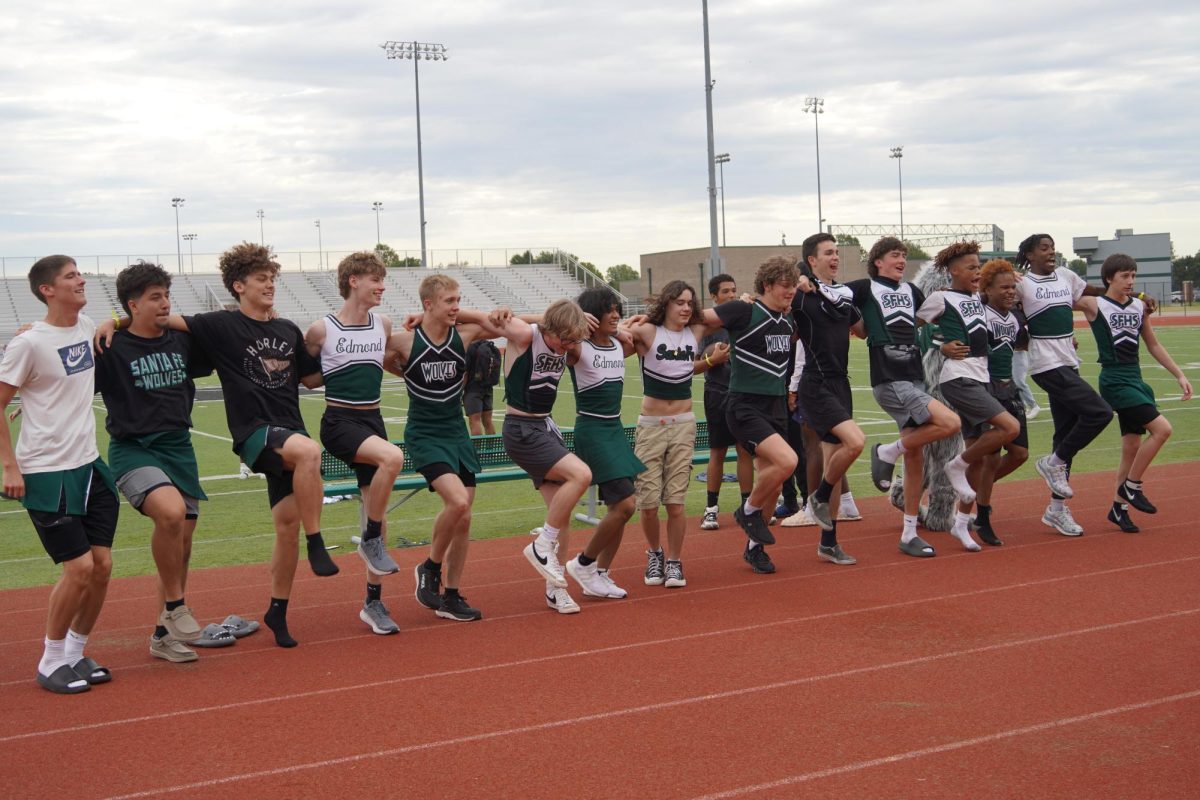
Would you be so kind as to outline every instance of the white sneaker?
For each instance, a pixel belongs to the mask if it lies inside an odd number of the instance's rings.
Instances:
[[[565,588],[555,587],[547,584],[547,590],[545,595],[547,606],[561,614],[572,614],[579,613],[581,609],[579,605],[573,600]]]
[[[1063,535],[1075,537],[1083,535],[1084,529],[1074,519],[1069,508],[1064,505],[1061,511],[1055,513],[1049,505],[1042,516],[1042,523],[1053,528]]]
[[[1051,492],[1068,499],[1073,497],[1073,492],[1069,484],[1069,477],[1067,468],[1065,464],[1056,465],[1051,463],[1050,455],[1039,457],[1035,463],[1035,469],[1042,476]]]
[[[248,478],[253,474],[249,467],[245,464],[241,462],[239,470],[239,479],[244,480]]]
[[[580,563],[578,555],[568,561],[566,565],[566,572],[581,586],[584,596],[603,598],[611,597],[608,585],[598,574],[598,569],[595,563],[585,566]]]
[[[557,543],[540,536],[524,548],[524,555],[529,562],[547,582],[557,588],[565,589],[567,585],[564,575],[564,570],[556,555]]]
[[[1041,412],[1041,407],[1036,402],[1033,406],[1026,409],[1026,421],[1031,420],[1037,417]]]
[[[841,502],[838,520],[840,522],[857,521],[862,519],[862,515],[852,498],[849,502]]]
[[[944,466],[944,473],[963,503],[974,503],[976,495],[966,476],[967,465],[957,457]]]
[[[616,599],[624,599],[628,594],[626,590],[615,583],[610,574],[609,570],[602,570],[598,569],[597,574],[607,585],[609,594],[608,597]]]
[[[714,530],[719,529],[718,510],[716,505],[711,507],[706,507],[700,527],[701,530]]]
[[[817,523],[811,512],[811,504],[806,504],[800,511],[785,519],[780,522],[781,527],[791,527],[816,526]]]

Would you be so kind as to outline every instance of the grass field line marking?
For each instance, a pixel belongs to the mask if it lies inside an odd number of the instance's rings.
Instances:
[[[244,773],[109,797],[108,800],[125,800],[213,787],[250,780],[404,755],[634,716],[793,688],[797,686],[910,667],[1090,634],[1198,612],[1194,610],[1052,634],[973,648],[968,648],[816,675],[696,695],[531,724],[327,759]],[[1193,698],[1200,697],[1200,689],[1100,710],[1083,715],[1058,719],[939,746],[946,749],[1040,731]],[[817,776],[840,774],[836,768],[811,774]],[[940,752],[937,747],[909,752],[919,754]],[[862,764],[887,763],[889,759],[876,759]],[[910,754],[901,754],[890,758],[901,761]],[[714,798],[734,795],[709,795]]]
[[[228,437],[210,433],[192,427],[192,433],[196,435],[229,443],[233,443],[233,439]]]
[[[1062,718],[955,741],[830,768],[791,776],[773,781],[739,787],[725,791],[698,796],[692,800],[723,800],[776,789],[830,777],[840,776],[880,766],[894,764],[980,745],[993,743],[1026,735],[1045,732],[1077,724],[1095,721],[1109,717],[1200,697],[1200,689],[1113,707],[1079,715]]]
[[[1129,566],[970,590],[880,604],[854,609],[845,609],[746,625],[557,654],[475,666],[309,691],[154,714],[0,737],[0,744],[10,741],[180,716],[220,711],[225,709],[402,684],[527,666],[568,659],[622,652],[664,644],[721,637],[810,622],[817,622],[857,615],[901,609],[927,603],[961,599],[1113,574],[1197,559],[1190,557],[1149,564]],[[1110,623],[1083,630],[1094,631],[1196,614],[1200,608],[1167,612],[1124,623]],[[1049,640],[1070,634],[1060,633],[1040,636],[1028,641]],[[1004,643],[982,646],[972,651],[984,652],[1001,647]],[[27,685],[29,680],[1,682],[0,686]],[[431,625],[423,630],[448,630],[446,625]],[[352,638],[361,639],[360,635],[318,643],[342,642]],[[251,651],[259,654],[273,652],[270,648]],[[487,618],[493,622],[502,618]]]

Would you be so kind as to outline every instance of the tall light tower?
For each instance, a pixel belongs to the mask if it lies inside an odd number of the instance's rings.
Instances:
[[[419,60],[445,61],[449,59],[445,45],[432,43],[388,41],[381,45],[388,59],[412,60],[414,64],[414,73],[418,166],[421,254],[422,267],[427,267],[426,234],[425,230],[426,224],[424,208],[423,169],[419,92]]]
[[[817,97],[806,97],[805,102],[804,112],[813,114],[816,149],[816,166],[817,184],[818,216],[819,220],[818,231],[822,230],[822,225],[824,220],[822,207],[820,167],[819,142],[819,116],[824,113],[824,99]]]
[[[889,158],[896,159],[898,171],[899,198],[900,216],[900,240],[904,240],[903,198],[901,160],[903,156],[903,146],[891,147]]]
[[[318,233],[318,259],[319,269],[323,269],[324,267],[323,245],[321,227],[321,221],[318,219],[313,221]]]
[[[702,0],[704,59],[706,103],[708,182],[710,229],[710,250],[709,269],[706,277],[710,279],[723,270],[718,245],[716,198],[716,172],[712,98],[713,82],[711,78],[708,13],[707,0]]]
[[[721,245],[723,247],[727,246],[725,222],[725,208],[724,191],[723,166],[731,160],[730,154],[725,153],[715,155],[715,160],[720,170],[720,189],[721,221],[721,236],[722,240]]]
[[[185,203],[185,199],[180,197],[176,197],[171,200],[172,206],[175,210],[175,214],[177,233],[177,271],[182,275],[181,241],[180,236],[179,208]]]
[[[192,233],[182,235],[182,239],[189,241],[189,258],[190,272],[194,274],[194,260],[193,243],[198,234]]]
[[[379,201],[373,201],[372,206],[376,216],[377,228],[377,246],[381,244],[380,225],[380,212],[383,206],[383,203]]]
[[[265,213],[263,209],[257,209],[256,215],[260,223],[260,245],[265,246],[265,242],[264,225],[263,221],[265,216]]]

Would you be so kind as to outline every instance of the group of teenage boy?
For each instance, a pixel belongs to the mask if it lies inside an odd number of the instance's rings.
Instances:
[[[568,592],[568,574],[590,598],[625,598],[609,571],[627,523],[637,510],[647,543],[644,584],[682,588],[686,495],[695,447],[692,377],[707,372],[704,399],[711,451],[703,529],[718,528],[718,499],[727,448],[736,447],[742,499],[732,516],[747,536],[742,558],[759,574],[776,571],[766,547],[776,542],[763,510],[775,509],[785,525],[816,524],[822,531],[816,555],[839,566],[857,563],[837,542],[837,519],[859,516],[844,476],[866,445],[855,419],[848,367],[850,335],[867,339],[873,397],[898,425],[897,439],[871,448],[872,483],[886,491],[902,461],[905,493],[900,551],[918,558],[936,553],[917,533],[925,445],[961,433],[966,448],[944,468],[959,501],[952,533],[969,550],[1002,543],[992,526],[991,487],[1028,458],[1026,414],[1012,370],[1013,353],[1028,349],[1031,378],[1048,394],[1054,423],[1053,451],[1036,462],[1052,493],[1042,521],[1066,536],[1083,533],[1067,507],[1071,459],[1104,429],[1116,409],[1123,440],[1111,521],[1136,532],[1128,508],[1155,513],[1141,486],[1145,470],[1172,431],[1139,371],[1140,340],[1190,399],[1192,387],[1153,333],[1150,302],[1132,292],[1136,263],[1115,255],[1102,266],[1103,289],[1056,265],[1052,238],[1037,234],[1021,244],[1017,269],[1003,259],[981,264],[976,243],[952,244],[934,259],[950,285],[927,296],[903,277],[907,251],[901,241],[885,237],[867,255],[868,278],[841,284],[835,237],[821,233],[804,240],[801,260],[775,256],[759,267],[749,296],[726,274],[709,282],[714,306],[700,310],[693,287],[674,280],[652,298],[646,314],[625,319],[617,294],[598,286],[531,316],[463,308],[457,282],[432,274],[420,284],[421,310],[397,326],[374,310],[381,304],[386,270],[374,253],[353,253],[337,267],[342,306],[303,331],[273,311],[278,265],[267,248],[245,242],[221,254],[220,275],[238,307],[188,316],[171,314],[170,277],[160,266],[141,262],[122,270],[115,284],[124,315],[96,324],[83,315],[85,278],[70,256],[43,257],[29,271],[30,290],[48,307],[46,317],[12,340],[0,363],[0,408],[20,392],[24,419],[15,451],[8,425],[0,426],[4,492],[21,500],[48,555],[63,569],[51,593],[37,682],[52,692],[74,695],[113,677],[84,651],[106,596],[121,494],[154,524],[150,547],[158,572],[158,617],[149,652],[171,662],[194,661],[197,647],[226,646],[258,626],[235,615],[203,628],[184,600],[192,540],[204,494],[190,437],[195,378],[217,372],[234,452],[265,480],[275,531],[267,625],[280,647],[295,647],[287,615],[303,526],[309,567],[320,577],[339,573],[321,537],[321,447],[305,430],[298,387],[325,387],[320,443],[356,470],[365,514],[357,551],[365,564],[366,590],[359,617],[377,635],[399,631],[382,600],[382,578],[400,571],[387,549],[386,505],[406,452],[389,440],[379,406],[384,371],[403,377],[410,404],[404,435],[407,458],[441,500],[427,556],[414,570],[416,600],[440,617],[463,622],[483,618],[461,593],[479,463],[462,411],[469,356],[485,340],[505,339],[503,446],[544,499],[547,514],[522,553],[545,582],[545,604],[563,615],[582,610]],[[1097,340],[1101,363],[1100,394],[1079,377],[1072,330],[1072,310],[1082,310]],[[567,560],[570,515],[591,484],[607,508],[587,543]],[[634,445],[627,443],[621,419],[626,359],[637,354],[644,385]],[[576,405],[573,451],[551,417],[562,374],[572,373]],[[107,464],[96,448],[92,397],[102,394],[110,440]],[[946,356],[932,394],[922,368],[922,341]],[[658,514],[666,506],[665,551]]]

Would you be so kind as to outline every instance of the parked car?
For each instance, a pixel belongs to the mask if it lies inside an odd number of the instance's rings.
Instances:
[[[1181,291],[1175,291],[1171,293],[1170,298],[1170,303],[1181,303],[1183,298]]]

